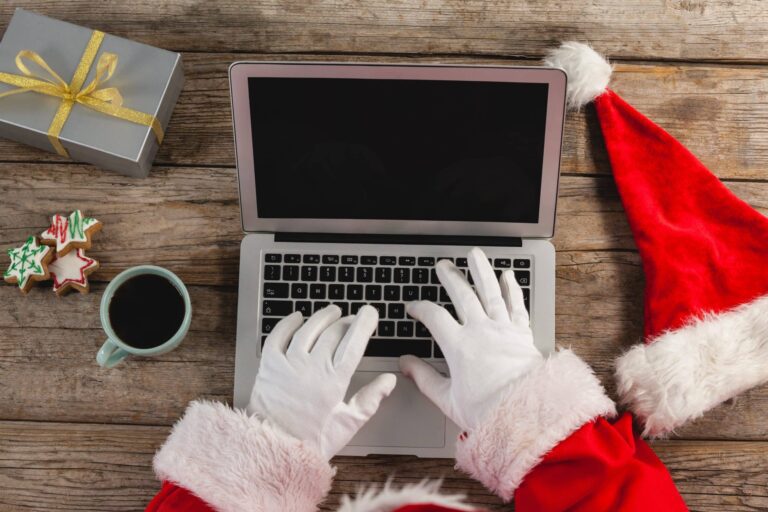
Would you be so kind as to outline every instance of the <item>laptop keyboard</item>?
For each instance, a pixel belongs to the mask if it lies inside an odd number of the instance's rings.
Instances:
[[[456,313],[444,288],[440,284],[433,265],[440,259],[449,259],[470,278],[466,258],[411,256],[380,256],[364,255],[283,253],[271,252],[264,255],[261,321],[262,343],[280,319],[298,310],[306,317],[330,304],[340,306],[343,316],[356,313],[365,303],[375,307],[379,313],[378,327],[364,354],[371,357],[396,357],[406,354],[412,354],[419,357],[443,359],[443,355],[423,324],[412,319],[405,312],[406,303],[416,300],[428,300],[443,306],[456,318]],[[530,311],[530,293],[532,277],[531,257],[517,257],[511,258],[489,258],[498,277],[503,270],[512,269],[523,291],[526,308]]]

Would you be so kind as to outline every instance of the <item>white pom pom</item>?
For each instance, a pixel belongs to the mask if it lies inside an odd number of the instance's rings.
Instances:
[[[612,71],[612,67],[603,56],[599,54],[588,45],[581,43],[569,41],[564,43],[557,49],[550,51],[544,61],[545,65],[562,69],[566,72],[568,77],[567,90],[567,104],[569,108],[577,110],[589,103],[605,91],[608,85]]]

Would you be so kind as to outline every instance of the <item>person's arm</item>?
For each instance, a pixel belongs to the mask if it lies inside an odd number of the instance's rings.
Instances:
[[[343,402],[351,378],[361,359],[367,343],[377,324],[378,317],[375,308],[364,306],[354,320],[350,317],[340,319],[340,308],[331,306],[313,315],[305,324],[300,313],[295,313],[280,321],[266,340],[250,402],[245,411],[232,409],[223,404],[201,401],[192,403],[154,458],[155,473],[163,482],[163,488],[146,509],[151,512],[234,512],[315,511],[330,489],[335,470],[329,462],[377,410],[382,399],[389,395],[395,384],[394,374],[383,374],[357,392],[348,402]]]
[[[464,431],[457,442],[457,465],[506,501],[514,499],[518,512],[534,511],[687,510],[667,470],[646,444],[633,433],[631,418],[628,414],[611,423],[616,414],[615,407],[589,366],[569,350],[562,350],[545,358],[535,349],[522,294],[512,271],[505,272],[498,281],[483,251],[474,248],[467,257],[476,290],[471,287],[460,270],[447,260],[437,263],[437,274],[456,308],[458,322],[443,308],[429,302],[418,302],[407,305],[409,314],[424,323],[440,346],[450,370],[450,378],[444,377],[426,362],[411,356],[401,357],[401,368],[433,402]]]

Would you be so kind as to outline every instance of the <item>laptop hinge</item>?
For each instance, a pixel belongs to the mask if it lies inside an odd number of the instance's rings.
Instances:
[[[306,233],[276,232],[275,237],[275,242],[335,243],[362,244],[391,244],[414,245],[448,245],[471,246],[489,246],[522,247],[522,237],[467,236],[446,236],[438,235],[368,234],[318,233]]]

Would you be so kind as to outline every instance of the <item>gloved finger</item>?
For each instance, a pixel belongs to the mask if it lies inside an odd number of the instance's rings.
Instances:
[[[294,356],[300,354],[307,354],[321,333],[330,325],[341,317],[341,311],[339,307],[335,305],[330,305],[314,313],[295,334],[288,348],[286,353],[288,357]]]
[[[501,292],[498,280],[484,252],[475,246],[468,254],[468,263],[478,296],[488,316],[495,320],[508,320],[509,316]]]
[[[529,326],[530,322],[528,311],[525,307],[524,299],[522,290],[518,284],[513,270],[507,270],[502,273],[500,280],[500,285],[505,304],[512,323],[522,326]]]
[[[277,323],[265,341],[262,353],[271,352],[278,352],[285,354],[288,345],[294,333],[303,324],[303,318],[300,312],[294,312],[281,320]]]
[[[460,326],[453,317],[446,309],[428,301],[416,301],[406,304],[406,311],[410,316],[419,321],[427,328],[443,351],[444,352],[450,353],[454,336],[453,334]]]
[[[378,311],[370,305],[364,305],[358,312],[354,320],[339,344],[336,350],[333,361],[336,368],[341,374],[350,378],[362,359],[366,347],[378,324]]]
[[[411,378],[422,393],[430,400],[448,417],[452,417],[452,411],[450,407],[450,379],[443,376],[429,364],[417,357],[410,355],[400,356],[399,363],[401,370],[405,376]]]
[[[383,399],[389,396],[395,387],[397,380],[394,374],[390,373],[386,373],[378,376],[372,381],[357,391],[351,398],[348,403],[348,410],[351,414],[352,421],[352,425],[356,431],[373,416],[378,409]]]
[[[353,322],[355,316],[350,316],[343,317],[336,321],[324,330],[311,350],[311,356],[326,360],[330,365],[334,353],[346,333]]]
[[[436,265],[436,271],[438,278],[449,296],[456,310],[460,322],[464,323],[471,318],[481,318],[486,315],[476,294],[463,274],[453,263],[447,260],[441,260]]]

